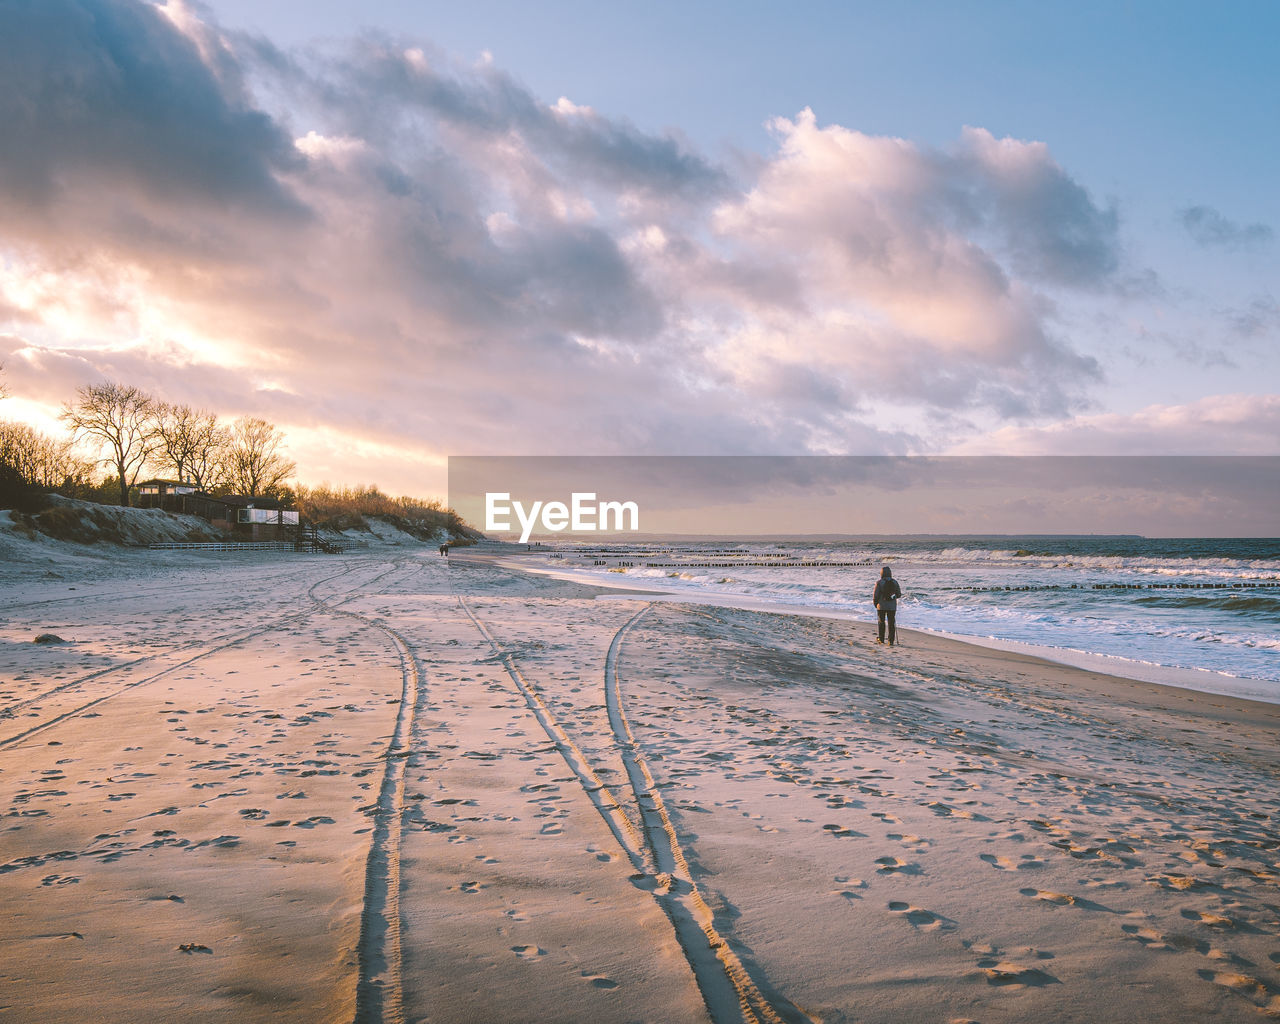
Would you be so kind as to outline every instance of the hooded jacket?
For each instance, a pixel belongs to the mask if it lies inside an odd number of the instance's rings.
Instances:
[[[897,600],[901,595],[900,585],[893,579],[891,569],[885,565],[882,569],[881,579],[876,583],[873,594],[873,603],[878,610],[889,611],[896,611]]]

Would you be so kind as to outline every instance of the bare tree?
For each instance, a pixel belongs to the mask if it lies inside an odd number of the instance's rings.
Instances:
[[[232,439],[231,429],[214,421],[201,429],[187,465],[190,482],[202,491],[209,491],[225,482],[228,476]]]
[[[93,465],[77,456],[70,441],[50,437],[23,423],[0,420],[0,465],[13,469],[23,482],[41,490],[49,491],[82,486],[92,473]]]
[[[143,467],[156,449],[154,418],[155,399],[136,387],[109,382],[78,388],[75,402],[65,405],[61,417],[72,430],[74,438],[92,441],[100,449],[106,449],[109,454],[100,461],[113,469],[118,479],[121,505],[129,506],[129,492]]]
[[[285,457],[282,450],[285,435],[265,420],[249,417],[242,417],[236,421],[232,429],[228,465],[227,483],[237,492],[247,495],[263,495],[278,491],[284,483],[296,470],[296,464]]]
[[[190,406],[159,402],[155,408],[156,455],[153,464],[161,471],[172,469],[180,482],[191,483],[202,489],[212,486],[229,440],[229,431],[219,425],[214,414],[203,410],[193,410]]]

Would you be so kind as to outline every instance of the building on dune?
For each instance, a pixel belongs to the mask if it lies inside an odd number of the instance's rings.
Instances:
[[[296,510],[285,509],[278,500],[264,496],[230,495],[215,496],[199,490],[193,485],[173,480],[153,479],[137,484],[139,507],[161,509],[171,512],[195,515],[246,540],[255,541],[292,541],[298,538],[300,517]]]

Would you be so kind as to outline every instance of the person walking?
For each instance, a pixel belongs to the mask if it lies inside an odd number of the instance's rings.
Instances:
[[[887,642],[891,647],[896,641],[896,613],[897,601],[901,596],[901,589],[898,583],[893,577],[890,567],[884,566],[881,572],[881,578],[877,581],[873,593],[873,602],[878,612],[878,626],[877,643],[886,643],[886,624],[887,626]]]

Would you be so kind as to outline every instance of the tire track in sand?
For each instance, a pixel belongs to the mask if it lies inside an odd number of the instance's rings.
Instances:
[[[657,875],[656,866],[651,860],[646,843],[607,785],[600,779],[588,759],[561,726],[535,687],[526,680],[509,652],[505,651],[493,635],[471,610],[463,598],[457,595],[458,603],[490,645],[541,726],[575,776],[637,872],[650,877]]]
[[[782,1020],[812,1020],[790,1002],[784,1007],[785,1019],[757,987],[742,963],[715,926],[713,912],[698,889],[659,790],[630,727],[622,701],[618,662],[624,637],[653,606],[647,603],[618,630],[612,639],[606,657],[604,685],[608,717],[632,787],[643,824],[645,837],[659,872],[654,895],[672,923],[679,942],[691,966],[713,1022],[743,1021],[752,1024],[782,1024]]]
[[[395,726],[386,752],[384,773],[374,814],[375,824],[366,866],[366,881],[357,954],[359,966],[354,1021],[358,1024],[403,1024],[402,969],[400,910],[400,840],[402,828],[406,762],[410,754],[410,737],[422,687],[421,670],[406,640],[399,632],[374,619],[339,607],[396,571],[413,566],[401,559],[345,592],[323,598],[317,595],[317,589],[364,566],[360,563],[347,563],[342,570],[314,582],[305,593],[315,609],[352,619],[386,633],[396,646],[400,661],[402,688]],[[151,655],[89,674],[21,702],[21,708],[114,672],[195,650],[191,656],[171,664],[146,677],[127,684],[0,741],[1,750],[77,716],[125,692],[146,685],[192,663],[307,616],[308,611],[295,611],[253,629],[223,634],[212,642],[187,643],[162,654]]]
[[[712,1020],[718,1024],[781,1024],[785,1021],[807,1021],[812,1019],[788,1002],[784,1017],[758,989],[741,962],[715,928],[712,912],[693,882],[683,850],[623,712],[617,680],[617,659],[623,635],[649,610],[649,604],[624,624],[612,640],[606,657],[605,682],[608,713],[615,740],[625,764],[643,834],[639,832],[610,789],[600,779],[592,765],[558,721],[536,688],[525,679],[515,662],[459,594],[458,603],[490,645],[529,706],[641,877],[672,925]]]
[[[153,598],[161,594],[177,591],[189,594],[192,589],[191,581],[145,585],[126,577],[121,582],[133,584],[129,590],[108,589],[79,591],[74,595],[64,595],[13,602],[0,598],[0,615],[12,617],[17,610],[28,610],[40,607],[67,604],[88,604],[104,601],[117,605]],[[259,571],[248,583],[264,592],[278,592],[293,584],[303,582],[308,572],[308,566],[291,565],[275,576],[261,571],[262,562],[256,563],[240,563],[234,567],[240,569],[251,567]],[[202,594],[217,587],[230,586],[241,592],[245,586],[244,580],[223,581],[208,578],[216,573],[222,567],[215,563],[176,568],[204,569],[207,575],[199,582]],[[92,585],[97,580],[92,580],[80,586]],[[343,564],[352,563],[352,559],[346,559]]]
[[[358,973],[354,1024],[403,1024],[403,962],[400,902],[401,880],[401,840],[403,825],[406,764],[412,752],[410,741],[420,697],[424,691],[422,670],[406,639],[395,629],[371,617],[343,609],[315,595],[313,586],[307,593],[314,605],[329,613],[349,618],[385,633],[392,640],[399,654],[402,688],[394,728],[384,758],[384,772],[374,812],[374,825],[366,866],[360,934],[357,946]],[[364,585],[368,586],[405,567],[413,567],[407,562],[399,562]],[[350,592],[339,599],[344,604],[358,595]]]
[[[151,663],[164,664],[165,660],[192,651],[190,656],[169,664],[144,678],[120,685],[109,693],[103,694],[8,736],[0,738],[0,749],[8,748],[49,729],[53,728],[129,691],[151,683],[181,668],[305,617],[305,612],[294,611],[283,615],[265,624],[246,630],[229,631],[208,641],[193,641],[157,654],[148,655],[92,672],[22,699],[4,708],[0,715],[0,720],[12,718],[25,709],[100,678]],[[317,587],[354,571],[350,566],[318,581],[308,589],[308,596],[315,602],[314,592]]]

